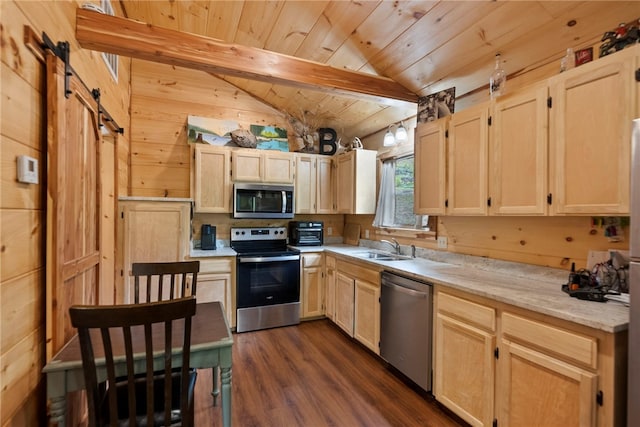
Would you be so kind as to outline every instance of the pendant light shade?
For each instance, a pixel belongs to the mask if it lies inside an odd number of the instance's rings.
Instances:
[[[384,136],[383,144],[385,147],[394,145],[396,141],[396,138],[391,131],[391,126],[389,126],[388,130]]]
[[[396,131],[395,136],[395,140],[398,142],[403,142],[407,140],[408,139],[408,135],[406,130],[402,122],[401,122]]]

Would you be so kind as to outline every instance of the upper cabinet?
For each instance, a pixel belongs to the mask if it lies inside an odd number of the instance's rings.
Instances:
[[[415,189],[416,213],[447,215],[623,215],[629,214],[631,129],[631,122],[640,112],[637,105],[640,89],[634,75],[640,64],[640,49],[636,46],[560,74],[538,84],[512,92],[495,100],[453,114],[448,122],[440,121],[418,125],[415,148],[417,169]],[[442,153],[445,146],[447,155],[446,169]],[[445,183],[443,168],[448,178]],[[442,197],[445,187],[447,198]]]
[[[638,84],[634,78],[638,60],[638,48],[633,48],[606,57],[550,79],[549,84],[552,103],[550,126],[550,153],[553,213],[562,215],[569,214],[583,214],[590,215],[601,214],[616,215],[629,213],[631,120],[637,116]]]
[[[295,208],[297,214],[310,214],[314,213],[325,214],[334,213],[335,209],[335,178],[332,157],[321,155],[295,153]]]
[[[485,103],[462,111],[453,115],[449,123],[448,170],[448,214],[455,215],[485,215],[487,211],[488,189],[487,169],[488,151],[488,129],[489,103]]]
[[[195,147],[195,152],[194,191],[193,195],[195,212],[206,213],[227,213],[231,212],[231,193],[232,195],[230,151],[228,149],[220,147],[214,147],[198,143]]]
[[[522,90],[497,100],[492,108],[489,145],[489,168],[490,174],[488,203],[491,215],[543,215],[547,213],[547,144],[548,112],[547,103],[548,93],[546,85],[539,85]]]
[[[276,183],[293,183],[294,177],[294,165],[293,156],[289,153],[264,150],[232,150],[233,178],[234,181]]]
[[[371,214],[375,213],[376,198],[376,151],[359,149],[337,156],[337,213],[348,214]]]
[[[448,117],[436,121],[417,124],[414,152],[415,166],[414,170],[416,184],[414,188],[414,213],[422,215],[445,215],[446,185],[446,140]]]

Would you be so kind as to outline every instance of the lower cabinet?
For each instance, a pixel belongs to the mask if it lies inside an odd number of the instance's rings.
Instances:
[[[235,327],[236,323],[235,314],[235,288],[234,283],[235,261],[235,257],[222,257],[213,259],[200,259],[200,271],[198,275],[196,290],[197,302],[199,303],[219,301],[223,304],[225,314],[230,328]]]
[[[511,306],[440,288],[435,291],[434,393],[436,399],[473,426],[520,426],[524,425],[589,427],[594,426],[623,426],[625,417],[624,408],[625,390],[618,385],[626,374],[626,333],[613,334],[530,312]]]
[[[301,319],[318,317],[324,315],[324,302],[325,298],[324,283],[323,253],[308,253],[301,255]]]
[[[380,319],[380,270],[371,269],[358,264],[350,263],[339,259],[337,263],[335,285],[335,313],[334,322],[348,334],[356,339],[375,353],[379,355]]]

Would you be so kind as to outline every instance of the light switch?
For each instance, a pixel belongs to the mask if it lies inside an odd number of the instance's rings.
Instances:
[[[21,155],[17,157],[17,179],[19,182],[26,183],[38,184],[38,160],[32,157]]]

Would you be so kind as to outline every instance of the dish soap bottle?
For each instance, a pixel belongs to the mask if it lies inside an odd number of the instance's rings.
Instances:
[[[566,55],[561,59],[561,63],[560,72],[562,72],[566,71],[575,67],[575,55],[572,48],[567,48],[566,53]]]
[[[498,52],[495,57],[495,67],[493,72],[490,77],[489,87],[490,89],[490,96],[492,100],[500,96],[505,94],[506,86],[506,74],[500,63],[501,56]]]

